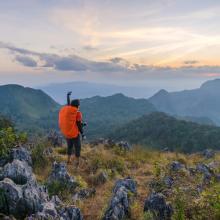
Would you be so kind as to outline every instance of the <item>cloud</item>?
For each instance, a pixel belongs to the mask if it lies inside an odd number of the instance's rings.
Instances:
[[[76,55],[63,56],[55,54],[44,53],[40,53],[33,51],[15,47],[4,43],[0,42],[0,48],[8,49],[11,53],[15,55],[15,59],[19,62],[25,66],[31,65],[31,64],[37,67],[40,67],[51,68],[55,70],[64,71],[91,71],[98,72],[102,71],[106,72],[113,71],[122,71],[124,68],[120,65],[110,62],[101,62],[91,61]],[[41,61],[37,63],[32,57],[36,57],[36,60],[40,60]]]
[[[93,46],[87,45],[86,45],[82,47],[85,51],[94,51],[98,50],[98,48]]]
[[[83,58],[76,55],[63,56],[55,54],[47,53],[41,53],[21,48],[19,48],[0,42],[0,48],[8,49],[13,56],[15,60],[24,66],[32,67],[39,67],[51,70],[60,71],[84,72],[88,72],[92,73],[91,76],[104,76],[105,72],[109,76],[130,78],[139,79],[156,78],[167,79],[171,78],[194,77],[207,77],[215,75],[220,73],[220,66],[211,66],[205,65],[195,66],[191,65],[199,62],[195,60],[189,60],[184,62],[185,65],[179,67],[163,66],[144,65],[135,63],[132,63],[121,57],[114,57],[109,60],[105,61],[94,61]]]
[[[15,58],[16,61],[24,65],[24,66],[31,67],[37,67],[37,62],[33,59],[32,58],[27,56],[23,56],[17,55]]]
[[[191,65],[199,63],[199,61],[195,60],[188,60],[184,61],[184,64],[187,65]]]

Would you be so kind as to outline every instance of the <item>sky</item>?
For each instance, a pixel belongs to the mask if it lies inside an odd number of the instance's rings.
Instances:
[[[79,0],[8,0],[0,2],[0,84],[15,83],[31,86],[39,86],[54,83],[77,81],[83,81],[151,88],[155,90],[162,88],[172,91],[199,87],[202,82],[220,77],[220,0],[214,0]]]

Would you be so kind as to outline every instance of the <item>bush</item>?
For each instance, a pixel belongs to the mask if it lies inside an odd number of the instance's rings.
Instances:
[[[60,148],[56,148],[57,153],[62,155],[66,155],[67,153],[67,148],[65,147],[58,147]]]
[[[16,145],[25,143],[27,141],[27,137],[25,133],[16,133],[14,129],[11,127],[7,127],[9,128],[2,128],[0,131],[0,157],[7,157],[9,153],[11,148],[12,148]]]
[[[49,162],[49,160],[47,156],[46,156],[44,152],[45,152],[45,144],[42,142],[40,142],[33,148],[32,153],[33,168],[34,170],[43,168],[47,166]]]
[[[49,196],[57,195],[59,196],[63,195],[66,190],[65,184],[60,183],[62,182],[56,181],[54,181],[49,184],[47,184],[47,185]]]
[[[220,219],[220,184],[218,183],[214,183],[211,187],[206,189],[202,194],[202,199],[200,205],[203,210],[206,210],[206,212],[209,212],[210,218],[211,219]]]

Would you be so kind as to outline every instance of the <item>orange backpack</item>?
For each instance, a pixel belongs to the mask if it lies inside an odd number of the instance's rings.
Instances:
[[[79,134],[79,130],[76,123],[77,119],[78,110],[76,107],[70,106],[66,106],[62,107],[59,113],[59,126],[61,131],[66,138],[76,138]]]

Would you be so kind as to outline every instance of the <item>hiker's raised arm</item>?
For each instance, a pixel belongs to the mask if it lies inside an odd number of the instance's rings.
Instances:
[[[72,92],[68,92],[67,95],[67,105],[70,105],[70,97]]]

